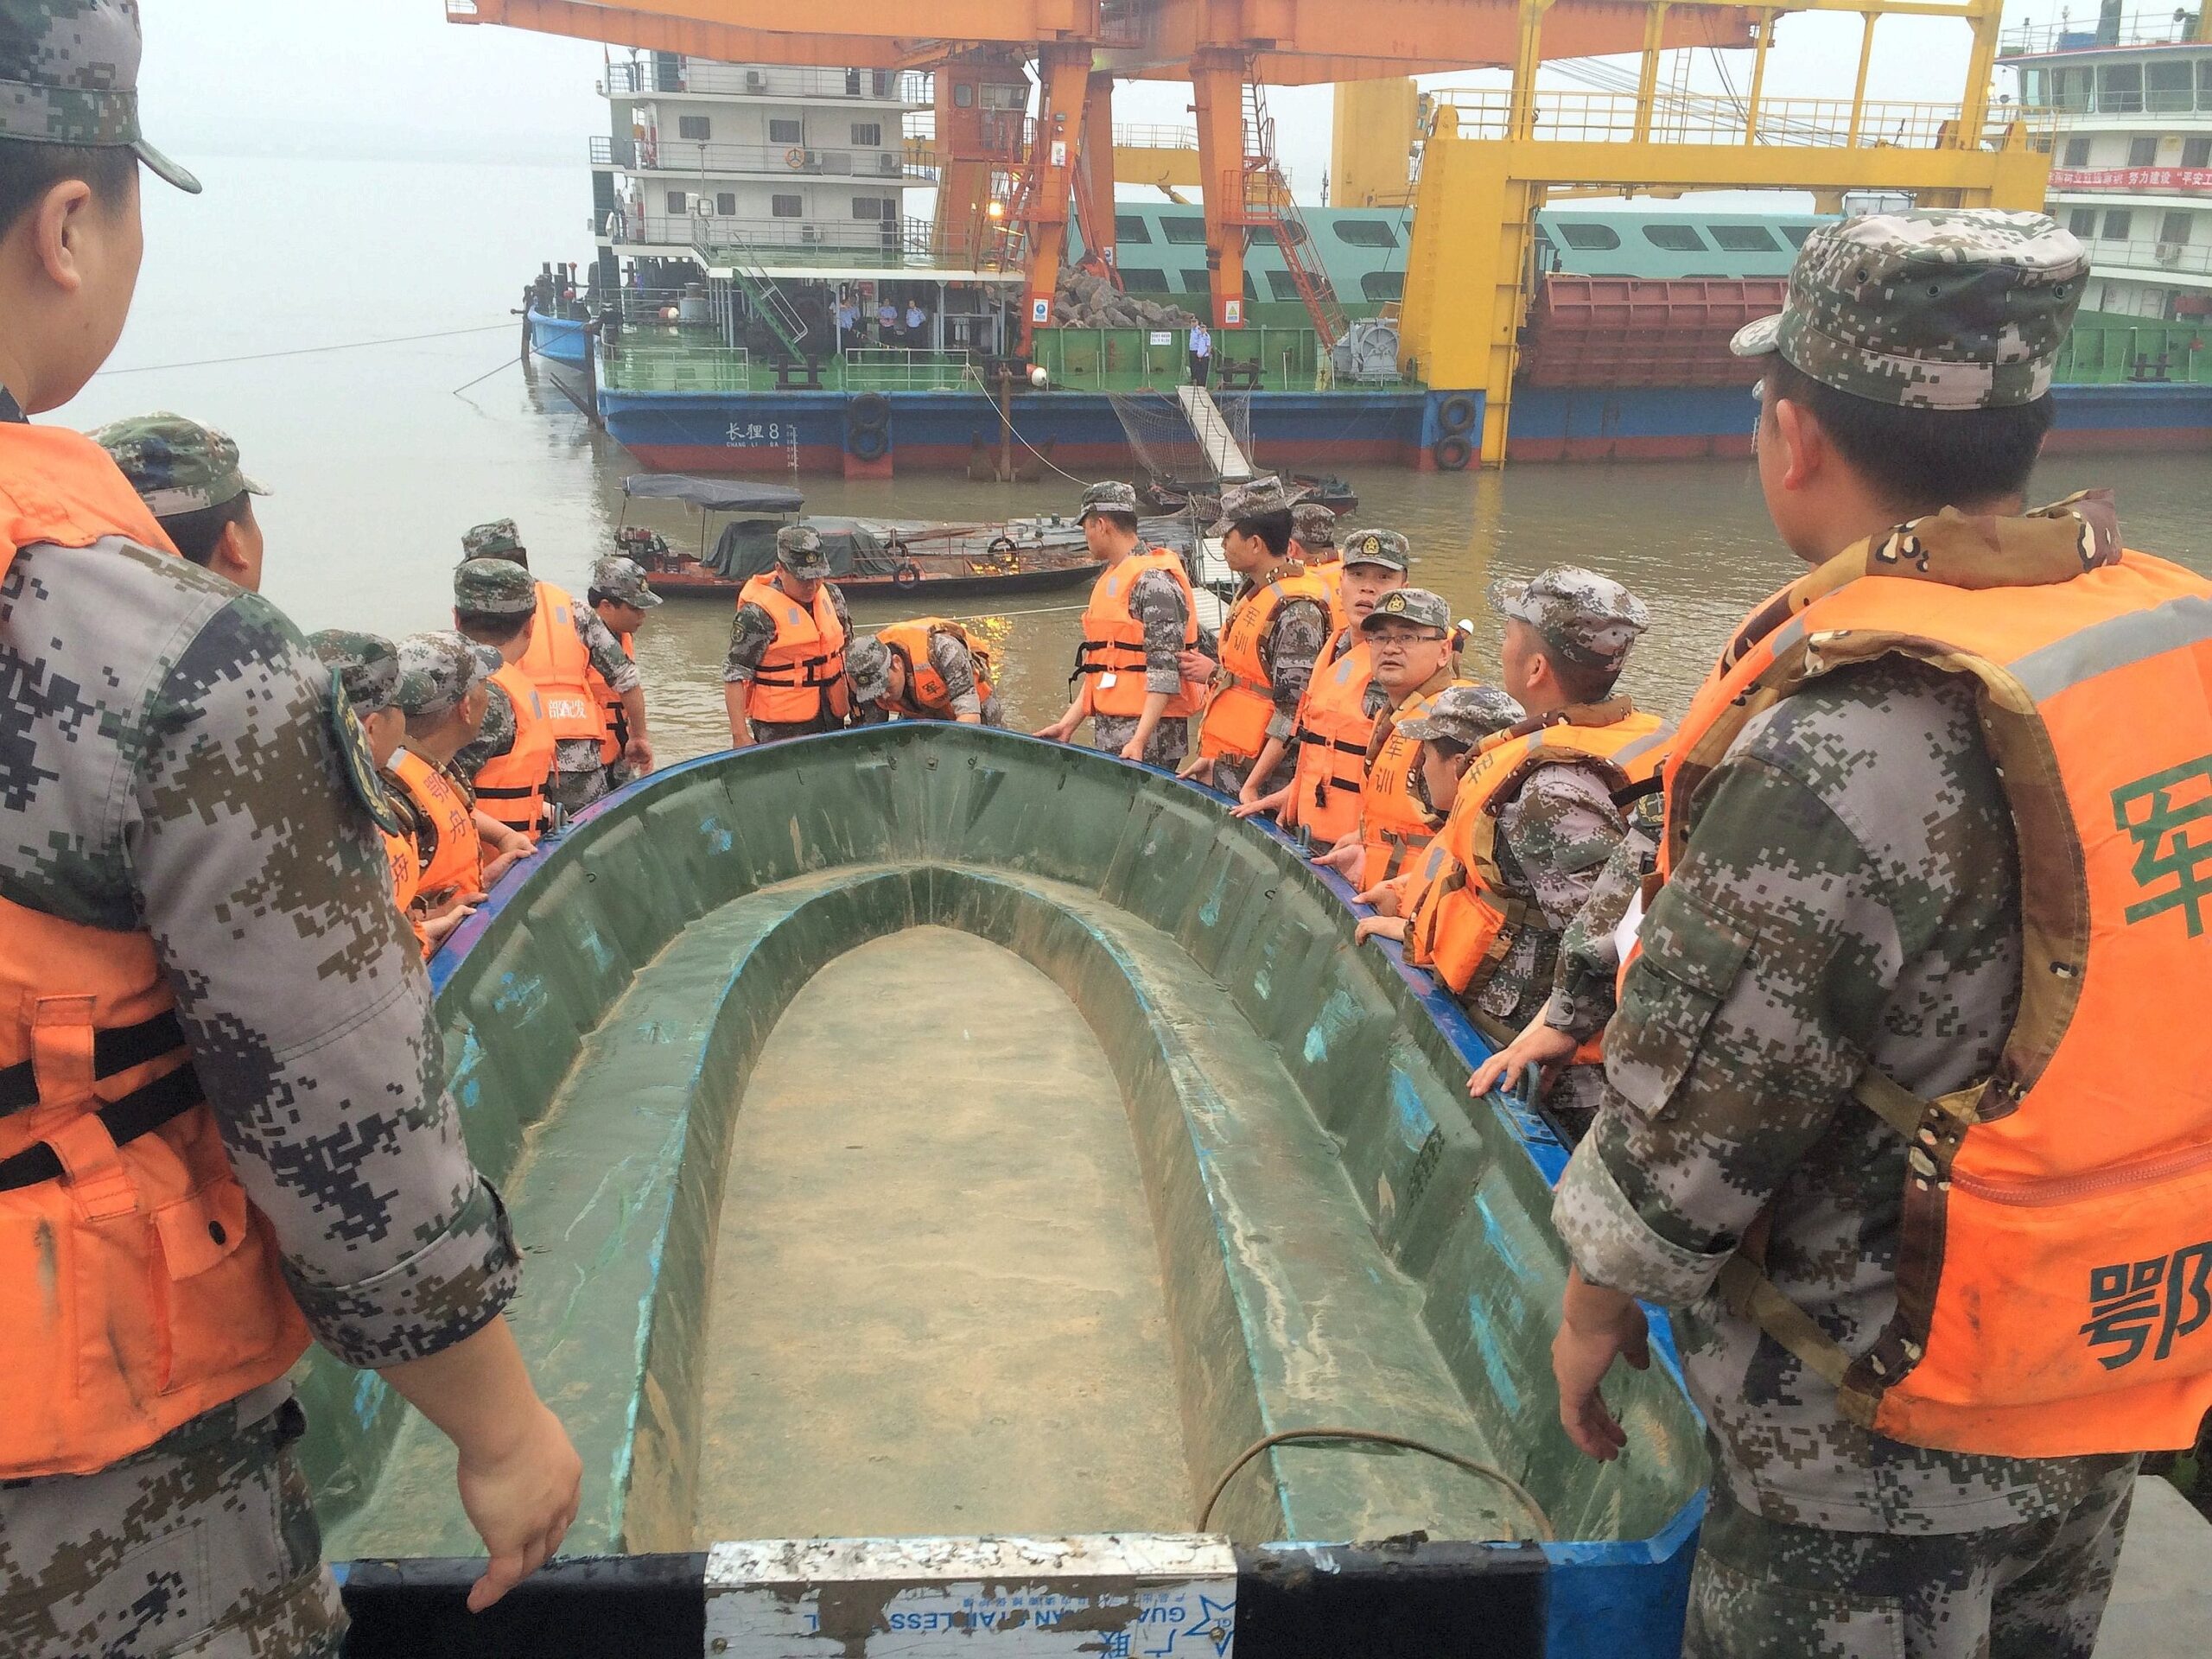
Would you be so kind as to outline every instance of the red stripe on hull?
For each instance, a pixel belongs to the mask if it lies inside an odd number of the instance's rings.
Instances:
[[[1518,461],[1594,461],[1611,460],[1663,460],[1748,457],[1751,452],[1750,435],[1739,434],[1641,435],[1580,438],[1509,438],[1508,460]]]
[[[2054,429],[2045,436],[2044,453],[2074,454],[2115,453],[2120,451],[2166,453],[2212,449],[2212,427],[2147,427],[2123,429]]]

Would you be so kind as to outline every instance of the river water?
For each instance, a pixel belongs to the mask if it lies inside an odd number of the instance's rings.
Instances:
[[[449,573],[466,527],[494,516],[517,518],[540,574],[581,592],[590,560],[609,549],[631,462],[542,377],[518,365],[513,303],[540,261],[588,253],[588,178],[584,168],[190,157],[208,188],[197,200],[149,185],[147,264],[131,322],[108,371],[53,419],[82,426],[153,409],[171,409],[226,429],[240,442],[247,470],[275,493],[260,507],[270,540],[266,592],[305,629],[348,625],[395,635],[449,623]],[[1482,598],[1493,575],[1525,575],[1551,562],[1582,563],[1618,576],[1649,602],[1655,619],[1624,683],[1650,707],[1678,711],[1731,622],[1799,569],[1772,536],[1747,461],[1516,467],[1501,474],[1420,474],[1377,466],[1351,471],[1362,501],[1351,521],[1402,530],[1416,549],[1415,578],[1475,620],[1474,670],[1495,665],[1498,630]],[[2034,493],[2044,499],[2094,483],[2115,487],[2127,540],[2212,573],[2212,465],[2198,454],[2058,457],[2040,469]],[[718,670],[728,629],[727,602],[673,600],[654,613],[637,641],[662,760],[702,754],[727,742]],[[864,483],[805,477],[810,508],[824,512],[966,520],[1074,509],[1078,486],[1048,475],[1044,486],[997,486],[931,474]],[[1031,726],[1058,715],[1077,635],[1080,590],[1017,601],[971,624],[998,645],[1013,718]],[[698,516],[679,504],[651,502],[631,513],[680,544],[697,543]],[[855,620],[881,624],[896,611],[861,605]],[[425,335],[345,352],[303,349]]]

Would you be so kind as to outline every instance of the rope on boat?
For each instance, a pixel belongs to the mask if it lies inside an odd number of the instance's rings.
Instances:
[[[1514,1496],[1535,1522],[1543,1541],[1553,1541],[1557,1535],[1544,1510],[1525,1487],[1496,1466],[1410,1437],[1382,1432],[1341,1427],[1315,1427],[1276,1432],[1256,1441],[1235,1459],[1216,1484],[1200,1511],[1196,1530],[1206,1531],[1214,1510],[1232,1478],[1254,1459],[1275,1446],[1297,1443],[1360,1443],[1382,1445],[1422,1453],[1502,1485]]]
[[[1084,603],[1052,607],[1034,607],[1020,610],[992,610],[972,613],[943,613],[950,620],[989,620],[1083,611],[1088,607]]]
[[[400,337],[391,337],[242,354],[196,360],[101,369],[98,375],[113,376],[228,365],[418,342],[514,328],[512,321],[495,323]]]
[[[963,365],[964,374],[974,380],[998,414],[1008,434],[1046,466],[1071,481],[1087,488],[1090,480],[1078,477],[1058,466],[1028,442],[1012,424],[1009,410],[1001,406],[972,365]]]

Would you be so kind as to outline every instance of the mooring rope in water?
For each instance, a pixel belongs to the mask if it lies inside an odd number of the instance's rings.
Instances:
[[[512,321],[401,337],[390,337],[178,362],[106,368],[98,372],[103,377],[227,365],[419,342],[514,328]]]
[[[1044,465],[1071,481],[1087,488],[1091,481],[1079,477],[1061,467],[1028,442],[1013,425],[1008,410],[1001,404],[972,365],[964,365],[963,375],[975,380],[979,389],[991,404],[1010,436],[1019,442]]]
[[[1422,1453],[1492,1481],[1509,1490],[1535,1521],[1542,1541],[1552,1541],[1557,1536],[1545,1510],[1524,1486],[1497,1467],[1413,1438],[1384,1432],[1339,1427],[1316,1427],[1281,1431],[1262,1438],[1237,1456],[1217,1482],[1202,1509],[1195,1529],[1205,1532],[1214,1510],[1232,1478],[1252,1460],[1275,1446],[1304,1442],[1341,1442],[1377,1444]]]

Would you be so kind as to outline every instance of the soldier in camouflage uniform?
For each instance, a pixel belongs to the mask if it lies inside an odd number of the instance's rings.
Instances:
[[[1143,629],[1147,696],[1170,700],[1184,690],[1185,643],[1190,635],[1192,611],[1184,587],[1165,570],[1145,570],[1131,584],[1127,607]],[[1188,729],[1185,717],[1155,714],[1148,728],[1144,715],[1111,715],[1092,711],[1088,676],[1062,719],[1034,734],[1067,743],[1086,716],[1092,721],[1094,748],[1166,770],[1179,767],[1188,752]],[[1141,550],[1135,490],[1125,481],[1109,480],[1086,487],[1078,516],[1093,556],[1104,560]]]
[[[979,689],[976,657],[969,645],[957,633],[941,626],[930,629],[926,646],[930,666],[943,681],[955,721],[1003,728],[1006,718],[1002,702],[994,689],[987,698]],[[864,634],[849,645],[845,666],[852,683],[855,724],[868,725],[887,721],[908,690],[903,683],[893,687],[894,668],[903,674],[890,648],[880,637]]]
[[[579,602],[563,589],[541,581],[538,587],[550,589],[556,604],[564,605],[591,669],[623,703],[629,736],[628,747],[632,763],[650,770],[652,759],[642,681],[638,668],[592,607]],[[598,738],[562,738],[556,742],[555,768],[547,787],[546,800],[570,817],[607,792],[607,780]],[[513,518],[501,518],[473,527],[462,536],[463,562],[500,558],[529,569],[528,554]]]
[[[227,435],[170,413],[160,412],[111,423],[90,434],[114,460],[175,547],[188,559],[253,592],[260,589],[265,543],[251,499],[269,492],[241,471],[238,446]]]
[[[0,899],[46,934],[112,932],[119,952],[150,947],[202,1096],[230,1166],[268,1226],[289,1294],[316,1338],[348,1363],[376,1369],[458,1443],[464,1493],[493,1558],[473,1599],[487,1604],[552,1550],[574,1513],[580,1467],[558,1424],[536,1399],[501,1310],[514,1293],[518,1260],[497,1198],[472,1166],[442,1078],[440,1039],[418,951],[392,904],[365,741],[323,665],[286,619],[257,597],[181,559],[97,446],[24,419],[73,398],[123,329],[139,263],[138,162],[188,190],[197,184],[138,137],[137,9],[118,0],[0,0],[0,505],[32,532],[0,554]],[[334,1654],[344,1621],[295,1452],[302,1415],[282,1373],[87,1473],[27,1473],[14,1452],[0,1466],[0,1649],[12,1659]],[[17,1285],[0,1344],[10,1369],[31,1363],[39,1298]],[[143,1325],[155,1317],[125,1277],[110,1284],[108,1309]],[[35,980],[4,988],[10,1021],[49,989]],[[37,1465],[72,1460],[67,1445],[31,1452],[14,1422],[3,1428]]]
[[[1319,501],[1300,501],[1292,506],[1292,555],[1307,569],[1317,572],[1338,560],[1339,553],[1335,537],[1336,512]]]
[[[768,742],[821,734],[840,728],[846,721],[826,711],[811,719],[780,721],[751,718],[747,709],[747,693],[740,690],[753,681],[778,634],[776,620],[761,604],[747,601],[741,596],[734,615],[722,677],[734,744]],[[818,586],[828,593],[833,612],[847,641],[854,636],[845,598],[830,577],[833,567],[817,529],[808,524],[786,524],[776,535],[777,572],[770,580],[802,605],[811,605]]]
[[[1686,852],[1641,924],[1641,950],[1605,1038],[1607,1084],[1596,1119],[1559,1184],[1554,1217],[1573,1259],[1554,1359],[1567,1432],[1592,1456],[1615,1456],[1624,1440],[1597,1389],[1612,1358],[1648,1363],[1637,1296],[1671,1306],[1689,1384],[1711,1429],[1714,1488],[1691,1591],[1689,1655],[2088,1656],[2110,1583],[2138,1459],[2129,1455],[2025,1460],[1902,1445],[1845,1419],[1834,1387],[1723,1301],[1716,1277],[1748,1229],[1766,1229],[1765,1272],[1848,1355],[1862,1353],[1892,1317],[1908,1143],[1850,1097],[1867,1065],[1926,1098],[1988,1077],[2018,1011],[2024,957],[2018,867],[2010,810],[1964,680],[1891,656],[1827,673],[1751,719],[1688,804]],[[1783,539],[1808,563],[1948,505],[1973,515],[2014,518],[2051,410],[2047,385],[2088,265],[2081,245],[2041,214],[1945,210],[1852,219],[1815,231],[1795,265],[1784,312],[1740,334],[1738,350],[1765,358],[1757,465]]]
[[[586,599],[628,659],[637,661],[632,640],[648,612],[664,603],[662,596],[651,588],[643,568],[627,556],[614,554],[594,561]],[[653,770],[653,755],[649,740],[634,741],[629,723],[627,702],[624,695],[602,682],[603,704],[614,758],[606,762],[607,788],[616,789]]]

